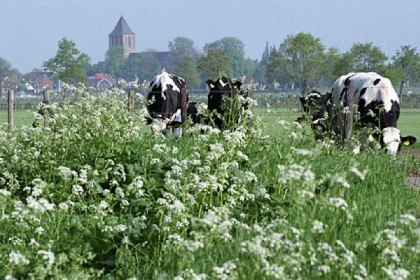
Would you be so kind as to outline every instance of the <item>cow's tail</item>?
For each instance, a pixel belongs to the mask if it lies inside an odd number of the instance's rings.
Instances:
[[[188,102],[188,98],[187,89],[184,87],[183,86],[180,90],[181,96],[181,115],[182,123],[186,123],[185,122],[187,119],[187,114]]]

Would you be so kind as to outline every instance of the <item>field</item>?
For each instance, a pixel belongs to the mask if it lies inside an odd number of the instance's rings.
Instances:
[[[133,118],[128,114],[125,100],[99,96],[87,97],[78,103],[55,108],[55,119],[49,129],[24,127],[33,123],[33,112],[17,111],[15,121],[17,128],[13,133],[0,131],[0,209],[1,213],[0,248],[0,278],[13,279],[243,279],[420,279],[419,192],[404,185],[405,176],[420,170],[420,160],[414,157],[390,156],[375,148],[367,148],[357,155],[350,147],[316,142],[309,128],[292,122],[300,113],[283,110],[256,109],[252,127],[247,126],[249,119],[243,119],[241,125],[222,131],[206,126],[185,127],[183,136],[179,139],[156,137],[141,122],[141,110]],[[412,134],[419,138],[420,110],[408,109],[403,112],[399,125],[404,135]],[[3,111],[0,119],[8,120]]]

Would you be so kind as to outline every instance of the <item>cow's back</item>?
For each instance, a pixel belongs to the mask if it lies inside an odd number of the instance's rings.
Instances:
[[[156,76],[149,86],[149,90],[147,98],[151,103],[147,105],[148,111],[152,118],[172,119],[177,110],[181,109],[182,104],[181,103],[182,100],[181,95],[181,89],[186,89],[186,84],[183,78],[181,78],[163,71],[162,73]]]
[[[346,96],[346,87],[350,88],[355,95],[354,98],[354,104],[359,105],[359,110],[363,110],[363,107],[370,106],[377,106],[379,103],[388,112],[392,110],[393,104],[399,104],[399,99],[391,82],[388,78],[383,77],[376,73],[372,72],[362,72],[360,73],[349,73],[338,78],[333,85],[332,94],[332,101],[335,106],[339,106],[340,103],[345,104]]]

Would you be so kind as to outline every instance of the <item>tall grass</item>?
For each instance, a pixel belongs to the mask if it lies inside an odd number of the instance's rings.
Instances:
[[[265,115],[259,119],[249,115],[253,125],[242,118],[242,125],[224,131],[205,125],[185,127],[183,137],[178,139],[157,137],[141,124],[141,113],[130,118],[124,98],[110,98],[109,93],[87,96],[78,103],[67,103],[62,107],[55,107],[55,118],[48,129],[23,127],[12,133],[1,131],[0,162],[0,277],[10,279],[99,279],[378,279],[416,279],[420,277],[420,249],[417,220],[420,208],[419,194],[404,185],[404,171],[420,167],[419,161],[393,157],[379,150],[367,150],[355,156],[351,150],[328,143],[316,143],[310,129],[287,120]]]

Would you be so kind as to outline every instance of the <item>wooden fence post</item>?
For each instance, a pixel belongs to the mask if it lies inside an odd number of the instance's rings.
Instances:
[[[181,99],[181,115],[182,123],[183,123],[187,120],[187,116],[188,100],[188,95],[187,90],[185,87],[180,89]]]
[[[135,99],[135,94],[134,90],[129,90],[128,95],[128,109],[131,117],[135,116],[134,115],[134,107],[135,101],[134,103]]]
[[[8,89],[8,118],[9,130],[10,132],[13,131],[14,127],[14,120],[13,113],[14,107],[14,94],[13,90]]]
[[[349,141],[352,135],[352,129],[354,118],[354,93],[354,88],[350,86],[347,86],[345,100],[344,108],[348,107],[348,111],[344,110],[344,139],[345,142]]]

